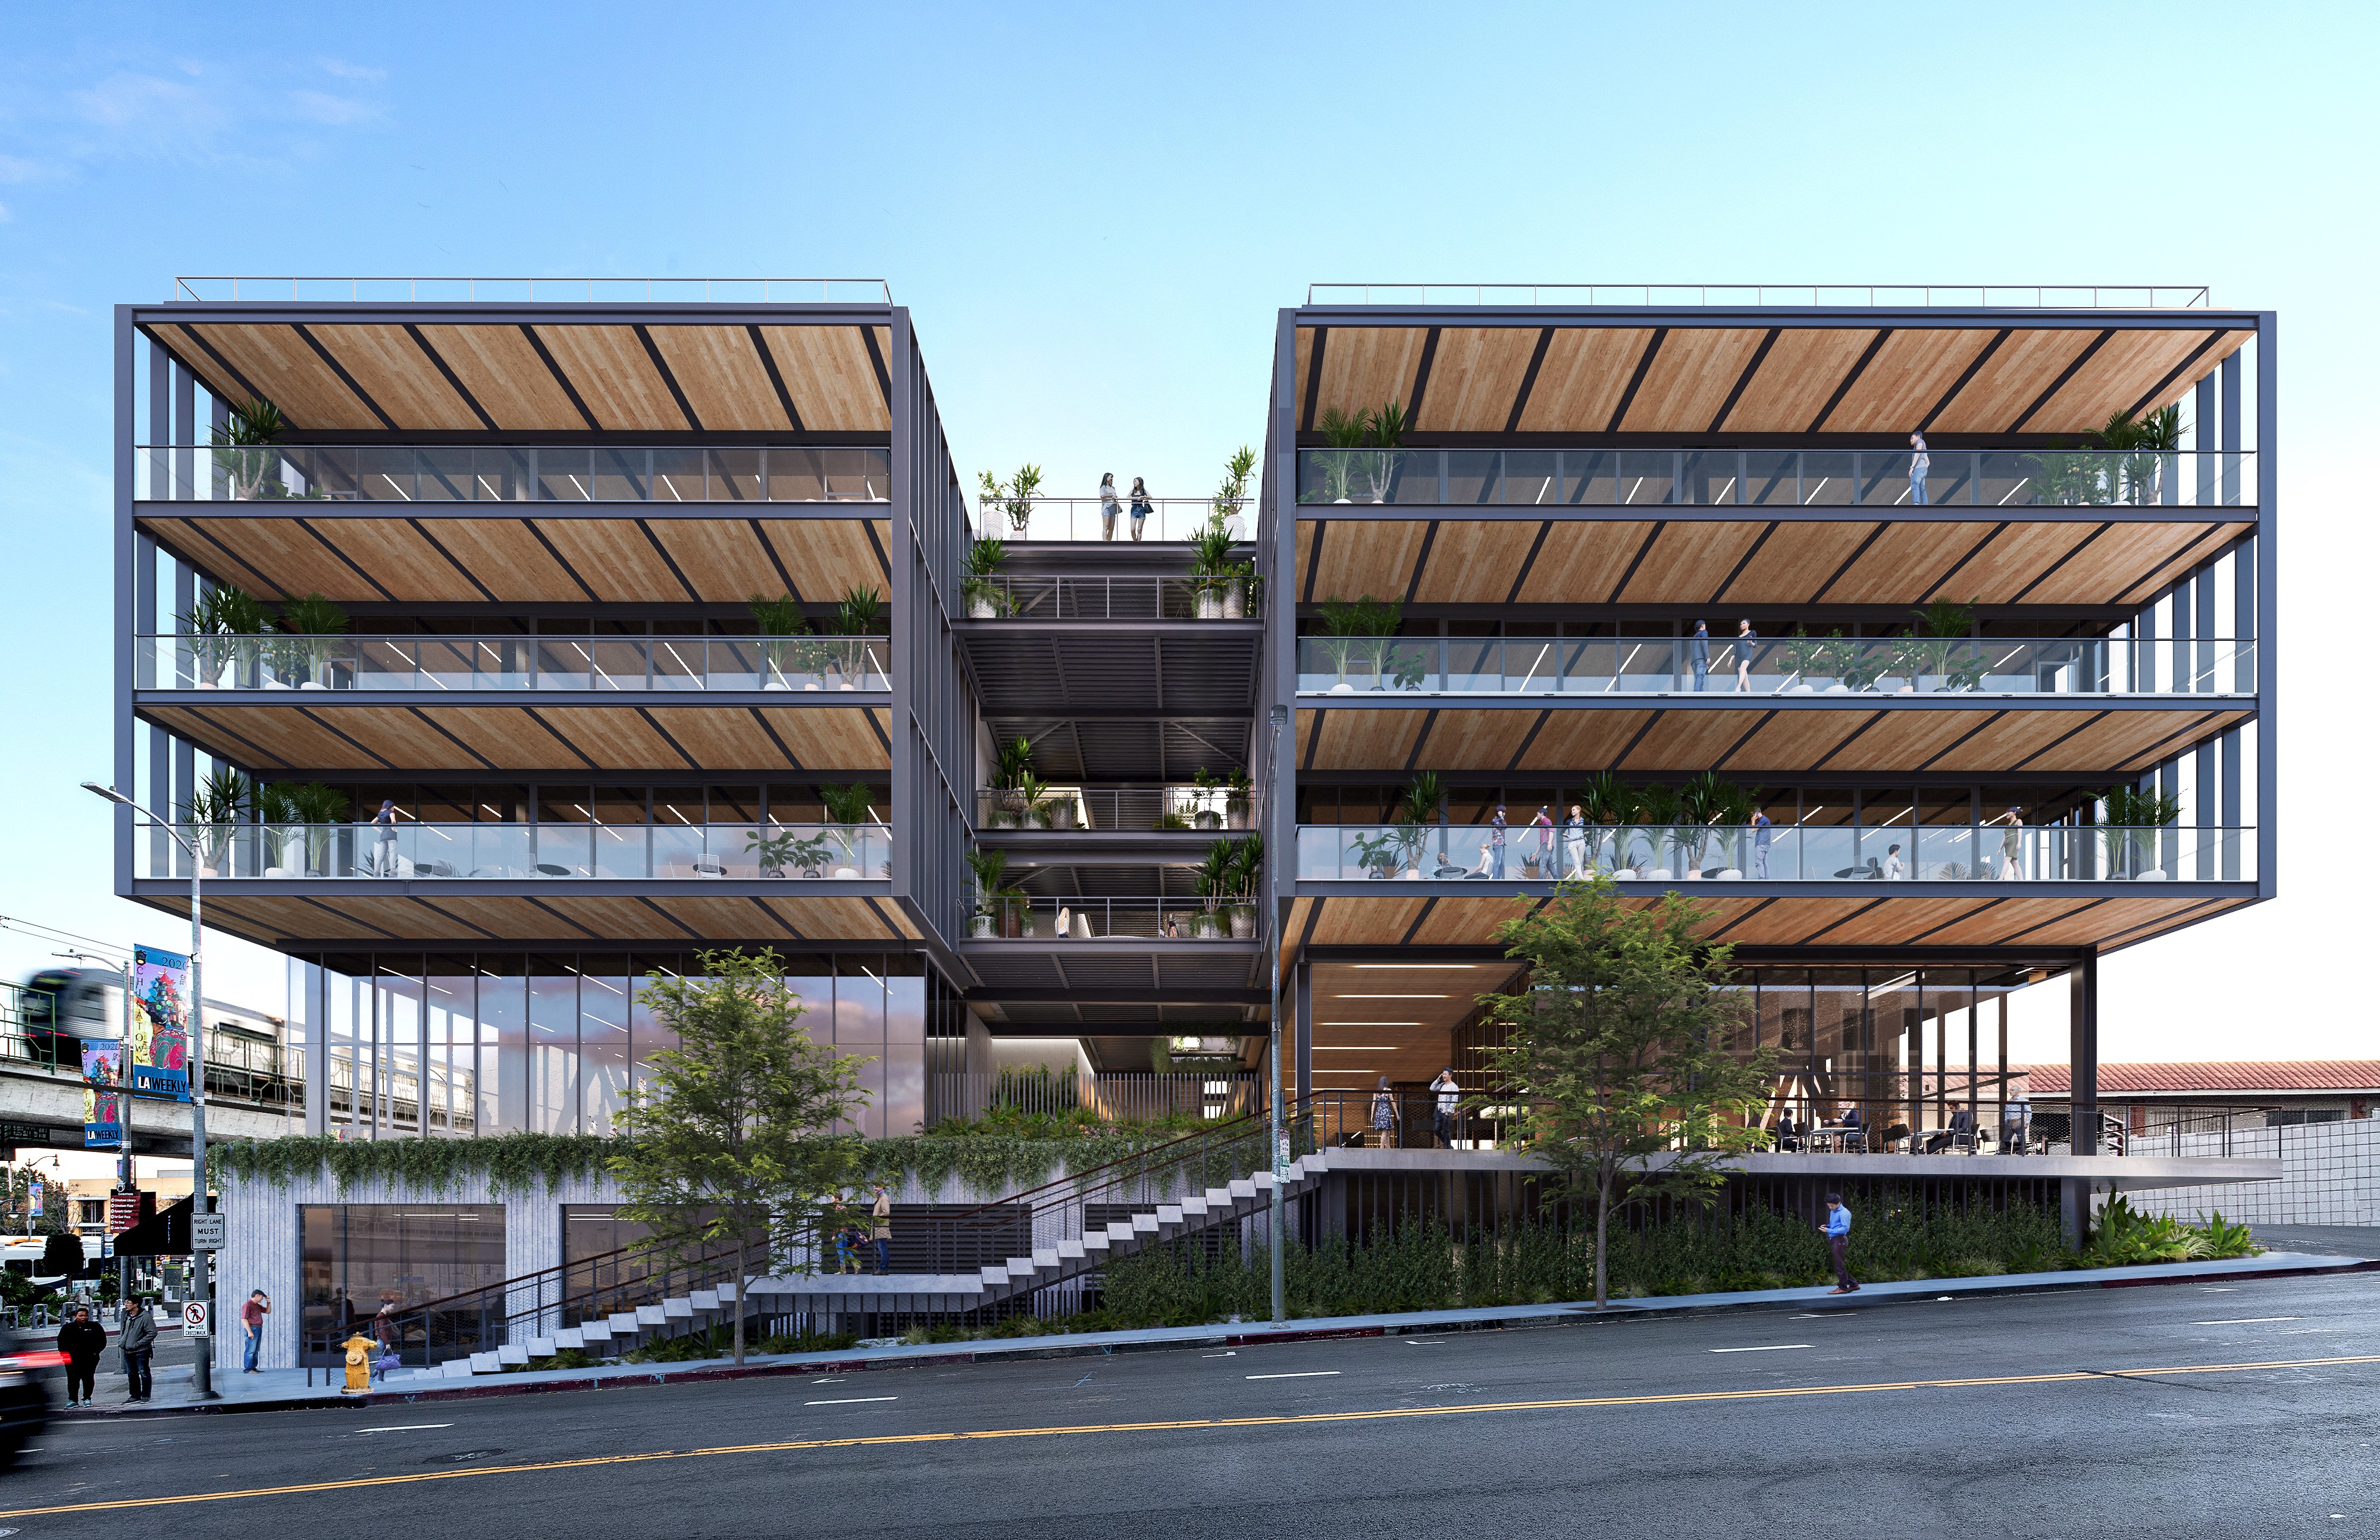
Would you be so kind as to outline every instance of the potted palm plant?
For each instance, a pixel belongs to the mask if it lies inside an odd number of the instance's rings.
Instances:
[[[1238,517],[1248,500],[1248,483],[1257,463],[1257,452],[1244,444],[1228,459],[1224,476],[1211,504],[1211,521],[1234,540],[1239,538]]]
[[[1392,401],[1362,415],[1362,424],[1372,453],[1365,455],[1362,462],[1371,493],[1369,500],[1376,503],[1388,503],[1394,479],[1397,454],[1410,423],[1404,408],[1399,402]]]
[[[203,879],[222,876],[234,841],[254,801],[252,782],[237,771],[219,766],[196,786],[184,807],[185,821],[191,826],[192,842],[197,848],[199,874]]]
[[[288,601],[283,606],[282,623],[287,633],[301,639],[286,645],[302,689],[329,688],[328,672],[331,661],[339,654],[339,645],[334,638],[346,632],[350,619],[343,607],[311,591],[300,599]]]
[[[783,828],[771,835],[757,830],[746,833],[746,851],[753,856],[759,874],[763,879],[784,879],[797,875],[816,880],[830,845],[825,835],[804,836],[797,829]]]
[[[2169,874],[2156,862],[2161,830],[2176,822],[2181,811],[2181,798],[2120,783],[2101,792],[2102,833],[2112,879],[2140,881],[2168,881]]]
[[[1016,789],[1034,771],[1030,741],[1020,735],[1000,746],[991,773],[991,797],[988,798],[987,825],[994,829],[1017,829],[1024,824],[1025,800]]]
[[[1601,860],[1607,838],[1610,843],[1610,867],[1621,879],[1633,879],[1633,869],[1628,866],[1625,831],[1637,816],[1638,794],[1608,770],[1587,777],[1578,795],[1582,818],[1592,830],[1590,859]]]
[[[1964,649],[1973,626],[1973,607],[1940,600],[1913,611],[1911,636],[1902,639],[1895,663],[1907,678],[1903,692],[1936,692],[1947,687],[1954,661]]]
[[[1233,846],[1226,872],[1227,888],[1233,901],[1227,909],[1230,932],[1233,940],[1249,940],[1255,936],[1257,918],[1257,896],[1261,879],[1264,843],[1261,834],[1252,834],[1228,843]]]
[[[1443,823],[1444,791],[1441,777],[1437,771],[1415,771],[1401,794],[1395,812],[1401,831],[1412,831],[1411,848],[1406,854],[1406,877],[1417,880],[1422,875],[1422,862],[1427,854],[1427,828]],[[1442,843],[1439,860],[1445,860]]]
[[[268,790],[276,797],[273,806],[292,824],[300,847],[293,853],[285,837],[279,854],[282,866],[300,865],[300,870],[287,875],[328,875],[328,859],[334,826],[345,820],[351,805],[350,794],[318,780],[305,783],[275,782]]]
[[[966,853],[965,859],[975,880],[975,894],[969,919],[969,935],[975,939],[990,939],[994,935],[995,920],[994,914],[1009,858],[1006,851],[974,849]]]
[[[228,500],[246,501],[285,497],[287,491],[277,476],[279,456],[270,446],[287,428],[285,418],[271,401],[260,398],[231,406],[225,419],[212,429],[212,460]]]
[[[1002,576],[1006,553],[1003,541],[989,536],[976,539],[967,549],[962,588],[967,619],[992,619],[1013,614],[1013,602]]]
[[[1028,464],[1020,467],[1005,484],[990,472],[979,472],[979,521],[986,522],[995,508],[1006,517],[1015,540],[1027,539],[1034,503],[1043,476],[1039,467]]]
[[[841,786],[824,785],[819,789],[831,823],[831,836],[844,852],[844,861],[835,868],[832,875],[838,879],[853,879],[863,876],[863,859],[860,853],[864,827],[870,822],[873,790],[863,782]]]
[[[1730,836],[1722,832],[1750,821],[1752,800],[1742,789],[1708,770],[1692,777],[1677,794],[1681,843],[1687,857],[1682,876],[1696,880],[1705,874],[1705,858],[1715,839],[1721,842],[1723,852]],[[1733,863],[1722,856],[1722,867],[1712,874],[1718,878],[1741,877]]]
[[[1211,518],[1192,541],[1191,573],[1195,619],[1216,620],[1225,618],[1224,591],[1232,567],[1232,538],[1220,523]]]
[[[232,673],[232,687],[246,687],[255,683],[261,639],[275,630],[273,612],[258,599],[233,586],[216,586],[200,596],[188,612],[177,617],[191,652],[196,686],[207,689],[219,687],[227,665]]]
[[[1235,831],[1245,831],[1250,827],[1252,813],[1253,783],[1245,770],[1234,769],[1230,774],[1225,783],[1226,827]]]
[[[788,593],[771,600],[755,593],[747,603],[761,634],[759,651],[769,674],[761,685],[764,690],[785,691],[793,687],[787,676],[790,672],[808,672],[800,666],[806,661],[804,638],[808,636],[808,624],[798,600]],[[814,681],[808,687],[816,688]]]
[[[860,689],[860,680],[869,670],[869,638],[876,635],[884,606],[880,591],[869,586],[856,586],[848,590],[839,604],[835,623],[837,634],[844,639],[836,644],[828,664],[828,687],[844,690]]]
[[[1046,828],[1050,814],[1045,799],[1049,789],[1048,784],[1029,769],[1018,775],[1014,788],[1022,828]]]
[[[1323,602],[1321,618],[1327,643],[1340,675],[1330,693],[1348,693],[1357,686],[1347,678],[1350,661],[1371,665],[1373,685],[1378,685],[1382,657],[1402,621],[1402,600],[1377,600],[1366,594],[1352,601],[1333,598]]]
[[[1647,860],[1636,864],[1637,875],[1642,880],[1672,880],[1673,873],[1667,864],[1671,847],[1676,843],[1681,801],[1679,788],[1658,782],[1635,789],[1635,814],[1643,829],[1647,849]]]

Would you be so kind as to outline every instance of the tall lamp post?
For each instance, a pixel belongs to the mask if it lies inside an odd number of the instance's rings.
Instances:
[[[1271,1085],[1269,1099],[1271,1107],[1270,1130],[1274,1173],[1270,1204],[1270,1301],[1273,1324],[1278,1327],[1285,1324],[1283,1183],[1287,1181],[1290,1162],[1283,1098],[1278,880],[1281,853],[1277,847],[1270,855],[1268,872],[1268,939],[1271,954],[1270,1037]],[[1288,714],[1286,706],[1275,705],[1270,709],[1268,764],[1268,802],[1278,806],[1278,745]]]
[[[204,1064],[205,1049],[201,955],[202,936],[200,854],[196,844],[172,825],[157,819],[130,798],[113,788],[85,781],[82,788],[130,810],[136,818],[170,835],[189,857],[190,916],[189,986],[192,1037],[189,1074],[192,1117],[192,1214],[207,1209]],[[212,1387],[212,1316],[210,1254],[197,1249],[194,1243],[191,1258],[192,1299],[206,1310],[210,1334],[200,1340],[194,1360],[194,1401],[221,1399]]]

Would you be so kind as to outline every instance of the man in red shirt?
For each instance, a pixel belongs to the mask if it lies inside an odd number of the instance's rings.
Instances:
[[[243,1373],[260,1373],[257,1364],[264,1321],[271,1309],[269,1296],[261,1289],[253,1291],[241,1308],[240,1315],[244,1336],[243,1352]]]

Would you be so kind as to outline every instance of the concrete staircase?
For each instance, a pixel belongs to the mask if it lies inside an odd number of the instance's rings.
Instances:
[[[461,1378],[495,1374],[574,1348],[598,1358],[617,1356],[645,1343],[683,1336],[731,1318],[739,1292],[762,1312],[825,1314],[959,1312],[982,1307],[1092,1270],[1153,1244],[1269,1209],[1274,1177],[1265,1170],[1197,1194],[1133,1207],[1123,1219],[1060,1237],[1050,1245],[962,1274],[800,1274],[747,1279],[741,1290],[731,1280],[592,1321],[424,1369],[392,1372],[388,1381]],[[1329,1170],[1328,1155],[1317,1152],[1293,1162],[1281,1190],[1284,1201],[1313,1188]]]

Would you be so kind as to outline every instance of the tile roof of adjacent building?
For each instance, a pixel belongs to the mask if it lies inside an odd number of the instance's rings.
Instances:
[[[2380,1090],[2380,1061],[2253,1061],[2103,1063],[2099,1068],[2099,1093],[2102,1098],[2117,1094],[2186,1093],[2252,1094],[2366,1091]],[[2068,1064],[2028,1066],[2029,1085],[2034,1095],[2064,1095],[2070,1087]]]

